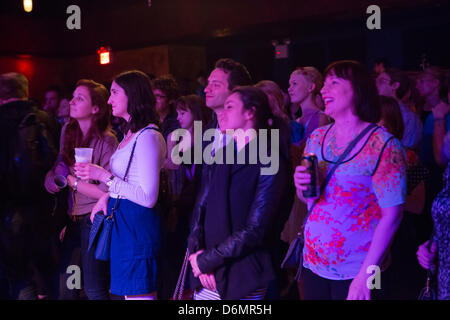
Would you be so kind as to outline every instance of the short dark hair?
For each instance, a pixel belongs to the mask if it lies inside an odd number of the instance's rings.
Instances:
[[[333,74],[340,78],[350,81],[353,89],[353,102],[356,114],[360,120],[372,123],[378,123],[381,117],[381,112],[379,104],[379,98],[375,80],[370,75],[366,67],[359,62],[350,60],[335,61],[327,67],[324,73],[326,78],[329,74]]]
[[[26,77],[22,74],[14,72],[6,73],[0,75],[0,98],[5,100],[13,98],[23,99],[28,98],[28,81]]]
[[[152,87],[153,90],[158,89],[162,91],[166,96],[169,101],[173,101],[179,98],[180,96],[180,89],[178,84],[176,80],[170,75],[166,75],[156,78],[151,81]]]
[[[249,86],[253,84],[252,79],[246,67],[242,64],[232,59],[228,58],[223,58],[216,61],[215,68],[221,69],[228,74],[228,89],[233,90],[237,86]]]
[[[374,63],[377,64],[384,64],[382,65],[386,68],[389,68],[391,65],[389,61],[386,57],[381,57],[376,59],[375,59]]]
[[[391,79],[391,84],[397,82],[399,83],[399,87],[396,90],[396,95],[398,99],[402,99],[408,91],[410,88],[410,81],[408,77],[405,72],[402,71],[395,68],[389,68],[385,70],[385,72]]]
[[[404,125],[403,118],[400,107],[396,99],[387,96],[381,95],[380,98],[381,118],[384,122],[384,126],[387,130],[390,133],[399,140],[403,139],[404,131]]]
[[[202,124],[206,125],[209,121],[211,117],[211,109],[207,108],[203,99],[197,95],[191,94],[192,95],[182,96],[176,100],[175,104],[176,110],[180,109],[181,110],[188,110],[192,113],[194,121],[202,121]]]
[[[159,118],[157,114],[155,106],[156,102],[150,83],[148,76],[144,73],[138,70],[132,70],[121,73],[112,80],[124,90],[128,100],[127,112],[129,113],[131,117],[127,127],[129,129],[133,132],[136,132],[145,127],[149,124],[152,123],[159,125]]]
[[[254,110],[255,114],[255,121],[256,129],[265,129],[269,128],[269,119],[273,119],[273,114],[269,102],[268,97],[262,89],[251,86],[238,86],[232,90],[232,94],[238,93],[243,104],[244,109],[249,110]]]
[[[62,92],[61,88],[57,85],[50,85],[50,87],[49,85],[45,91],[47,94],[47,92],[51,92],[52,91],[57,93],[59,98],[60,97],[62,96]]]

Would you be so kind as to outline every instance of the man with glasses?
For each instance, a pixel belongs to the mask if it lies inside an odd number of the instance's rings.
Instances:
[[[180,98],[180,92],[178,84],[172,76],[168,75],[160,77],[153,80],[152,83],[153,94],[154,94],[156,101],[156,109],[160,117],[160,122],[162,134],[167,143],[167,138],[169,134],[180,127],[177,118],[177,114],[173,105],[176,99]]]

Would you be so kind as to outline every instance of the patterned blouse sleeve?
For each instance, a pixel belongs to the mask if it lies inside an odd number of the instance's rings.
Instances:
[[[381,208],[393,207],[401,204],[405,202],[406,192],[406,163],[404,151],[400,143],[397,139],[393,138],[388,141],[383,149],[382,149],[377,168],[372,178],[372,185],[379,204]]]
[[[307,138],[306,143],[306,145],[304,150],[304,154],[310,153],[314,153],[317,155],[319,145],[321,137],[317,129],[311,133],[311,135]]]

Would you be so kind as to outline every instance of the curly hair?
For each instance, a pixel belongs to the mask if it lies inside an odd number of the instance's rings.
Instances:
[[[169,101],[173,101],[179,98],[180,96],[180,89],[178,84],[174,78],[170,75],[166,75],[154,79],[151,81],[152,89],[154,90],[158,89],[162,91],[166,96],[168,100]]]

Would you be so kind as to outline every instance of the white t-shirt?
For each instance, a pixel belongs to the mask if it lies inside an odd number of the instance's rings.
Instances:
[[[131,140],[123,147],[119,147],[112,156],[110,162],[110,168],[112,173],[115,177],[109,189],[110,193],[110,197],[115,198],[119,196],[145,207],[152,208],[156,203],[158,198],[160,171],[166,157],[167,150],[165,141],[161,133],[152,129],[148,129],[141,133],[145,128],[137,132]],[[135,150],[126,181],[123,180],[130,157],[132,149],[137,138],[137,141]]]

